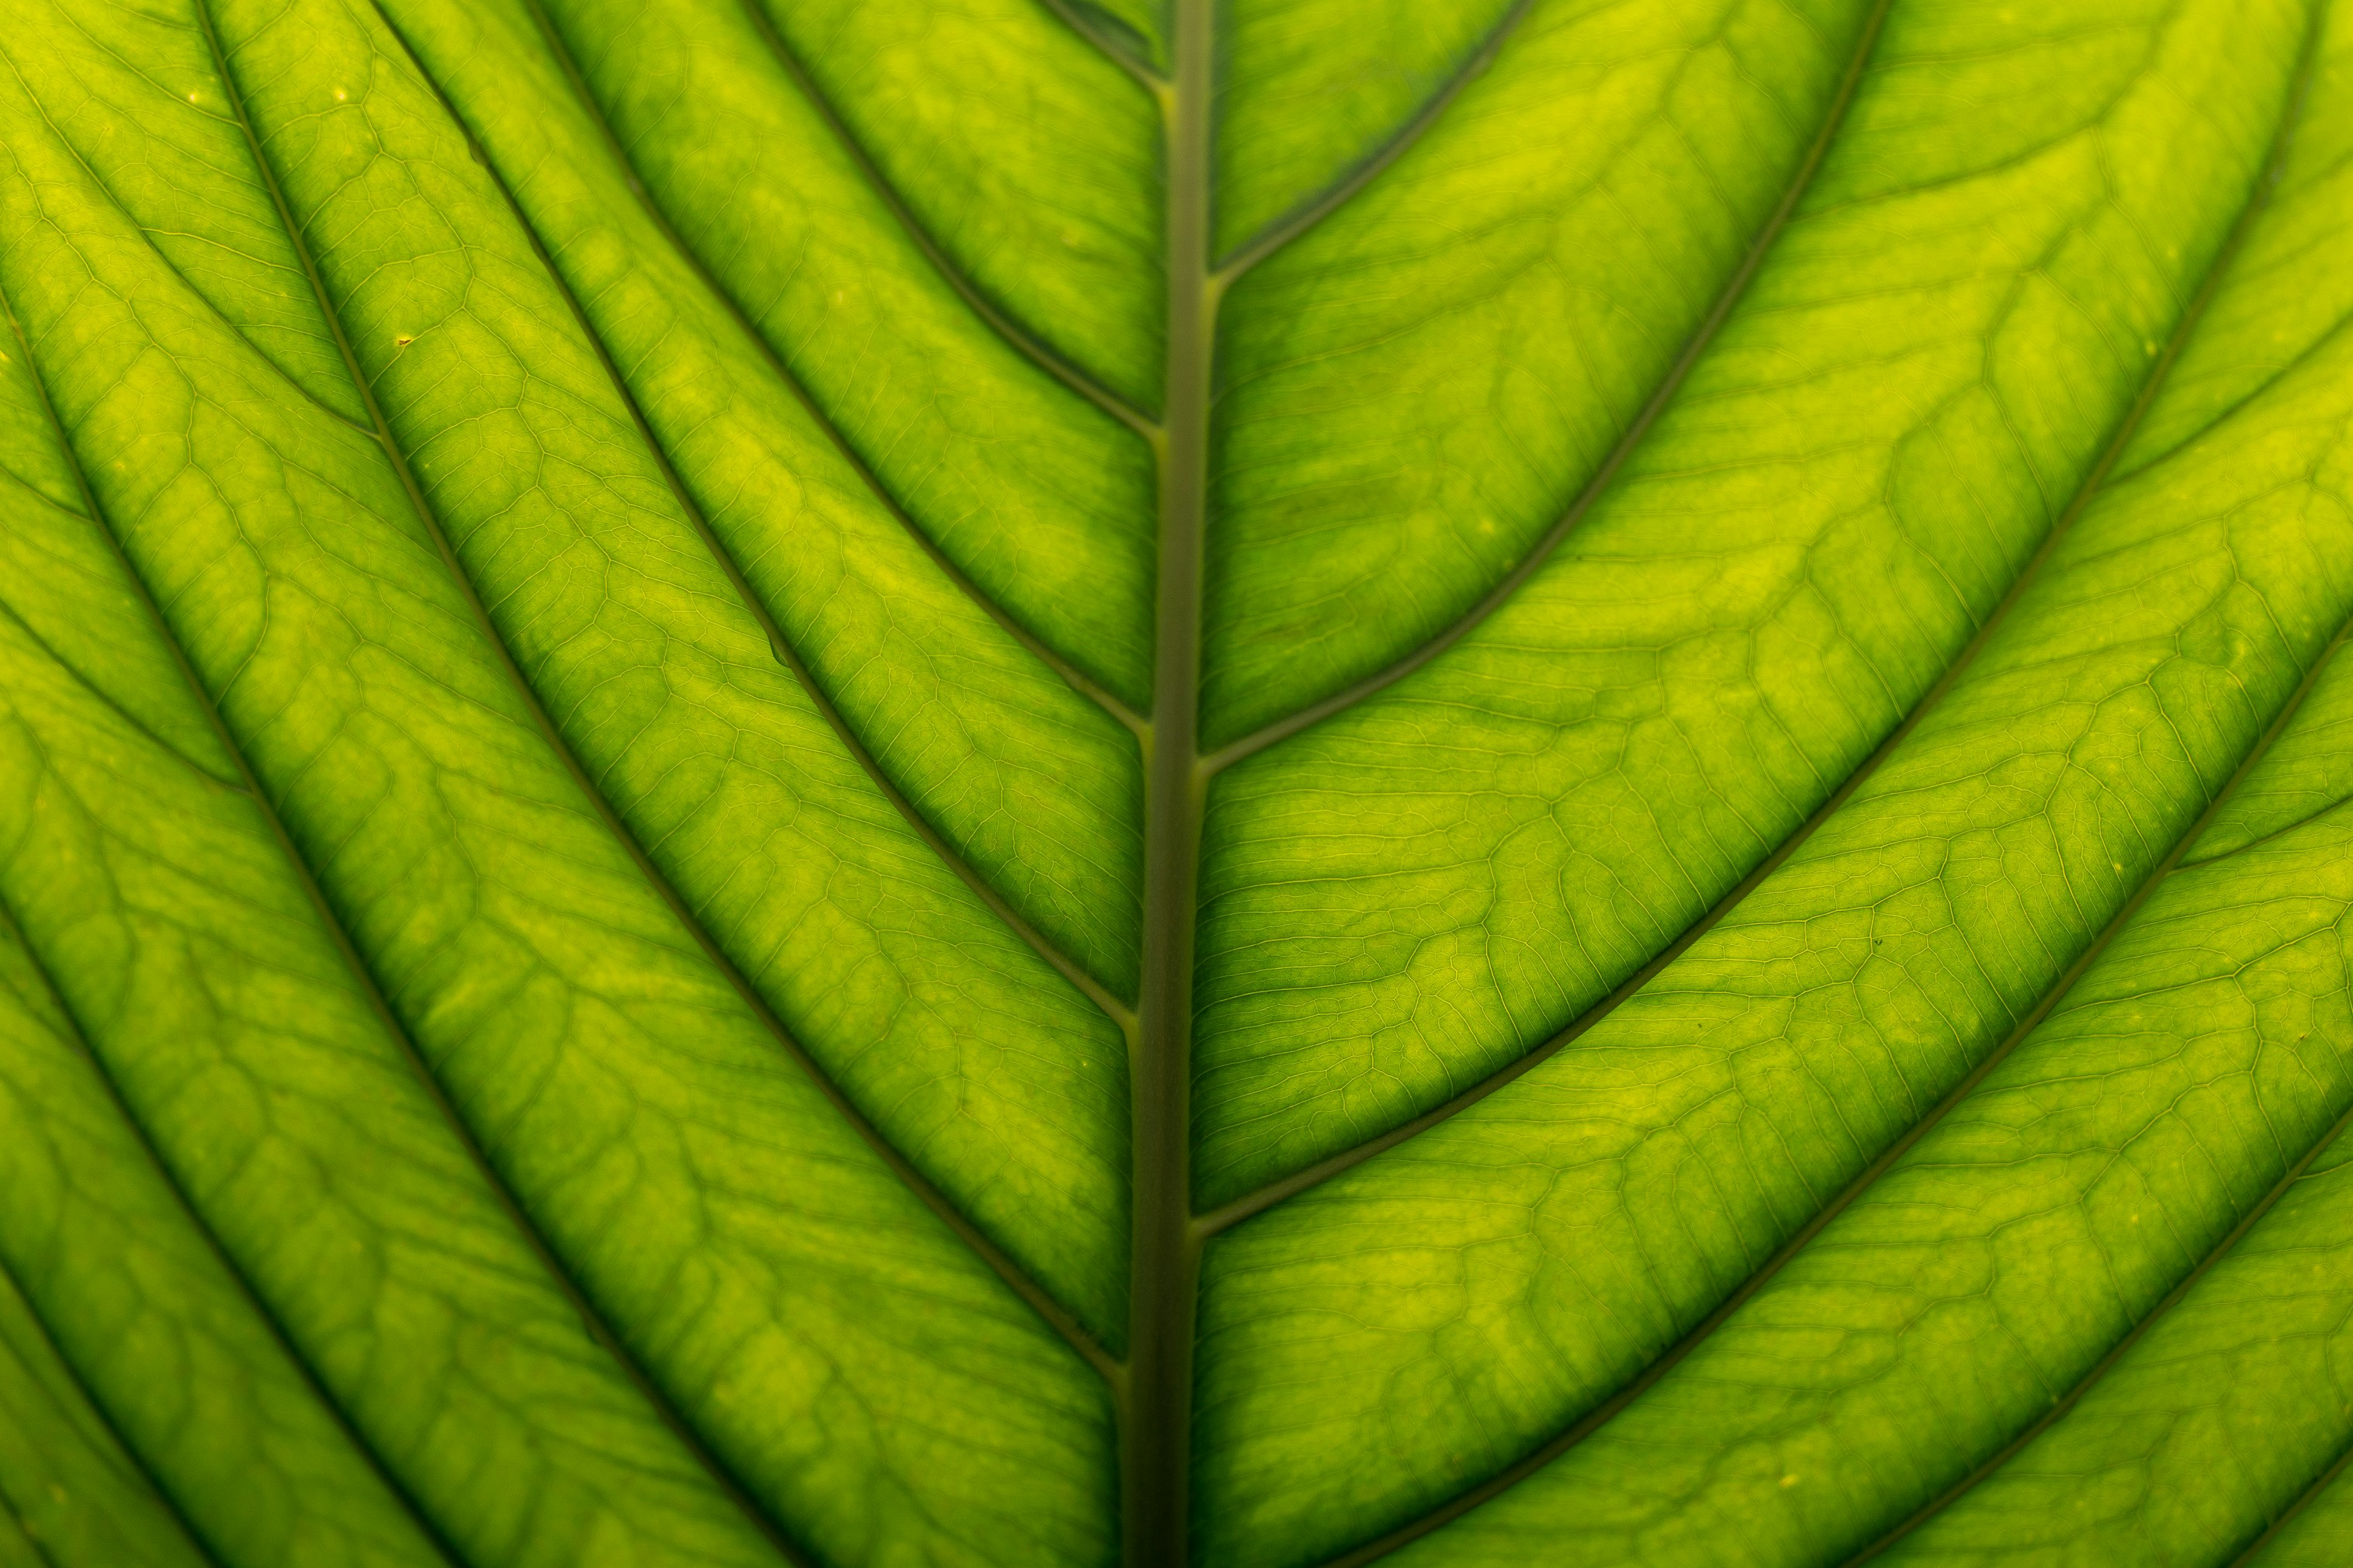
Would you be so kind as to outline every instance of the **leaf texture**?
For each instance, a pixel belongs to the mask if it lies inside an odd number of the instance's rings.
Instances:
[[[2316,1568],[2353,1555],[2353,12],[2326,0],[19,0],[0,45],[0,1568],[400,1568],[1659,1564]]]

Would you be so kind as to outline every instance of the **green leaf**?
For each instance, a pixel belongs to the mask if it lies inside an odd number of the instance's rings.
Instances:
[[[415,1568],[1663,1564],[2319,1568],[2353,1551],[2353,7],[2288,0],[23,0],[0,38],[0,1568]]]

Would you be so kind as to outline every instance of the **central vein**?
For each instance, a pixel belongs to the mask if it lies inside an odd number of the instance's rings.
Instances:
[[[1166,375],[1159,457],[1159,515],[1154,689],[1146,762],[1145,918],[1141,993],[1133,1050],[1133,1264],[1128,1375],[1122,1394],[1122,1510],[1129,1568],[1180,1568],[1185,1562],[1194,1301],[1200,1244],[1190,1219],[1188,1098],[1192,964],[1198,858],[1206,780],[1198,750],[1201,595],[1211,360],[1218,289],[1208,268],[1213,0],[1175,0],[1173,78],[1158,90],[1166,129]]]

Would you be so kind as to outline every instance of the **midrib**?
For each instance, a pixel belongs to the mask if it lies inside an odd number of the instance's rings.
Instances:
[[[1166,362],[1163,426],[1156,441],[1159,515],[1153,703],[1146,745],[1145,918],[1141,993],[1132,1045],[1133,1258],[1127,1374],[1119,1393],[1124,1561],[1132,1568],[1179,1568],[1185,1563],[1194,1299],[1201,1242],[1190,1215],[1188,1090],[1195,896],[1205,778],[1198,748],[1202,564],[1212,342],[1219,289],[1208,268],[1213,0],[1174,0],[1174,76],[1156,89],[1166,135]]]

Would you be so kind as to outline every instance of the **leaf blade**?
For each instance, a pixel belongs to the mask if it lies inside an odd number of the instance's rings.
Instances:
[[[1205,1411],[1234,1406],[1204,1450],[1241,1498],[1258,1491],[1248,1477],[1328,1477],[1365,1505],[1365,1469],[1336,1433],[1381,1433],[1388,1453],[1411,1455],[1396,1479],[1371,1484],[1435,1504],[1485,1469],[1499,1469],[1537,1445],[1546,1424],[1527,1415],[1529,1391],[1570,1377],[1587,1391],[1557,1408],[1591,1405],[1704,1314],[1698,1310],[1651,1331],[1633,1326],[1643,1300],[1715,1300],[1775,1247],[1794,1217],[1743,1242],[1742,1213],[1810,1214],[1862,1161],[1835,1177],[1808,1176],[1770,1200],[1741,1161],[1811,1171],[1810,1147],[1876,1147],[1908,1125],[1936,1091],[1895,1090],[1912,1110],[1876,1104],[1855,1066],[1883,1051],[1935,1054],[1939,1038],[1956,1042],[1960,1064],[1973,1061],[2035,997],[2035,982],[2012,992],[2021,957],[2051,976],[2106,917],[2074,926],[2081,905],[2115,909],[2139,873],[2111,891],[2098,884],[2115,860],[2147,867],[2197,813],[2175,805],[2171,828],[2137,831],[2054,802],[2045,827],[2000,836],[2000,855],[1968,854],[1969,805],[1982,765],[1962,736],[1978,732],[1997,757],[2035,751],[2033,693],[2067,689],[2064,670],[2081,665],[2084,714],[2102,710],[2094,693],[2126,674],[2115,656],[2144,635],[2152,653],[2172,647],[2169,615],[2201,616],[2207,601],[2184,583],[2172,613],[2155,609],[2165,552],[2158,516],[2189,503],[2152,502],[2163,486],[2144,474],[2138,497],[2108,496],[2059,544],[2057,556],[1975,666],[1884,767],[1789,863],[1599,1029],[1493,1099],[1334,1184],[1367,1193],[1362,1207],[1335,1196],[1333,1215],[1313,1217],[1321,1192],[1230,1233],[1212,1258],[1205,1297],[1206,1336],[1237,1363],[1224,1370],[1206,1352]],[[2118,798],[2198,800],[2221,778],[2337,626],[2341,614],[2307,603],[2269,679],[2271,697],[2221,745],[2231,763],[2118,788]],[[1482,1382],[1451,1401],[1443,1424],[1427,1417],[1424,1395],[1379,1389],[1377,1367],[1410,1365],[1417,1353]],[[1271,1410],[1250,1410],[1249,1389],[1295,1386],[1317,1363],[1348,1370],[1345,1386],[1325,1381],[1324,1426],[1303,1429]],[[2131,613],[2151,617],[2139,631],[2095,585],[2104,569],[2133,578],[2131,551],[2147,559],[2149,596]],[[2243,670],[2210,693],[2179,692],[2164,705],[2209,727],[2243,698]],[[1354,1234],[1392,1258],[1387,1281],[1352,1304],[1345,1269]],[[2308,582],[2294,519],[2275,518],[2274,583]],[[1865,826],[1915,816],[1919,823],[1950,822],[1955,839],[1902,848],[1905,833]],[[1674,1191],[1694,1183],[1694,1195],[1669,1204],[1680,1216],[1647,1229],[1636,1219],[1645,1194]],[[1232,1454],[1215,1453],[1226,1431],[1288,1430],[1281,1459],[1237,1437]],[[1457,1237],[1419,1256],[1409,1193],[1418,1189],[1431,1235]],[[1492,1282],[1455,1275],[1463,1250],[1495,1259]],[[1628,1345],[1614,1374],[1581,1361],[1592,1345]],[[1343,1505],[1327,1501],[1318,1539],[1344,1547]],[[1335,1309],[1347,1319],[1392,1327],[1335,1334],[1314,1330]],[[1607,1237],[1586,1276],[1569,1239],[1578,1232]],[[1298,1527],[1261,1515],[1233,1526],[1281,1540]],[[1381,1163],[1423,1173],[1376,1199]],[[2295,37],[2275,59],[2274,105],[2285,101]],[[1514,1224],[1550,1183],[1553,1220]],[[1546,1075],[1576,1076],[1580,1086],[1557,1101],[1543,1099]],[[1460,1350],[1445,1353],[1430,1335],[1453,1320],[1461,1321]],[[1382,1407],[1417,1411],[1410,1436],[1385,1422]],[[1943,959],[1926,956],[1943,928],[1962,943]],[[1451,1475],[1433,1457],[1450,1452],[1477,1456]],[[1985,806],[2011,788],[1998,774],[1986,779]],[[1511,1280],[1541,1273],[1547,1288],[1515,1293]],[[1746,1043],[1762,1078],[1733,1070]],[[1919,888],[1930,903],[1911,909],[1898,885]],[[2039,799],[2042,787],[2019,776],[2021,801]],[[1892,70],[1904,70],[1901,35],[1891,37]],[[1224,1270],[1236,1279],[1232,1303],[1219,1304]],[[2084,755],[2097,757],[2096,725],[2084,731]],[[1461,1426],[1474,1419],[1488,1436],[1475,1441]],[[1271,1489],[1256,1510],[1285,1506]],[[1464,1121],[1494,1126],[1487,1135],[1465,1131]],[[2187,747],[2216,742],[2183,730]],[[1999,893],[2002,877],[2018,877],[2013,894]],[[1310,1247],[1314,1261],[1282,1264]],[[2250,189],[2256,155],[2237,188]],[[1986,937],[1959,935],[1984,921]]]
[[[269,372],[249,368],[198,307],[173,317],[171,291],[151,275],[129,273],[124,292],[142,299],[147,315],[178,334],[171,357],[211,377],[200,411],[232,408],[244,419],[292,421],[299,437],[278,426],[284,447],[341,459],[359,500],[377,507],[332,529],[340,555],[305,553],[301,528],[268,531],[270,466],[216,460],[213,472],[256,529],[237,544],[264,553],[278,578],[345,611],[364,632],[338,649],[332,617],[304,619],[288,612],[303,602],[280,596],[275,626],[265,626],[259,657],[234,643],[253,623],[209,623],[195,612],[239,605],[235,583],[208,594],[188,565],[251,558],[240,548],[207,552],[201,525],[220,516],[181,510],[169,535],[133,534],[127,548],[145,568],[167,578],[181,633],[195,637],[195,661],[215,678],[225,664],[237,679],[222,681],[230,727],[242,732],[301,841],[335,845],[335,853],[320,857],[332,895],[361,912],[353,921],[358,942],[385,973],[456,1100],[512,1138],[527,1132],[529,1116],[558,1118],[543,1125],[671,1127],[661,1141],[623,1141],[587,1164],[540,1155],[505,1169],[540,1216],[556,1212],[557,1245],[634,1331],[664,1345],[665,1379],[702,1422],[733,1429],[722,1436],[757,1462],[763,1489],[787,1491],[812,1484],[807,1460],[777,1434],[797,1423],[831,1418],[841,1439],[860,1432],[854,1402],[822,1380],[800,1382],[797,1405],[744,1411],[729,1406],[718,1345],[764,1346],[772,1357],[800,1335],[815,1334],[814,1345],[864,1342],[851,1363],[893,1383],[927,1384],[936,1409],[982,1397],[981,1408],[1006,1408],[997,1392],[969,1372],[900,1379],[873,1369],[904,1365],[905,1352],[951,1354],[976,1373],[996,1367],[1038,1414],[1029,1438],[997,1422],[984,1422],[1012,1439],[1008,1453],[1027,1448],[1029,1489],[994,1483],[997,1495],[1054,1500],[1016,1520],[989,1500],[965,1520],[1060,1552],[1099,1528],[1099,1473],[1087,1453],[1088,1430],[1102,1416],[1092,1374],[1039,1333],[1042,1327],[976,1266],[846,1131],[805,1080],[784,1064],[655,906],[594,823],[516,719],[512,690],[503,690],[444,574],[415,534],[400,531],[405,501],[381,458],[337,428],[300,424],[319,417],[305,404],[272,402]],[[554,1339],[516,1364],[536,1377],[561,1370],[605,1410],[579,1432],[628,1440],[648,1453],[598,1457],[570,1436],[554,1444],[554,1486],[540,1468],[511,1469],[509,1483],[472,1494],[453,1485],[478,1467],[463,1445],[404,1454],[405,1460],[426,1468],[436,1510],[456,1511],[471,1551],[567,1555],[578,1530],[648,1529],[699,1553],[726,1540],[726,1505],[696,1494],[697,1482],[643,1426],[647,1414],[635,1393],[611,1384],[607,1353],[580,1338],[577,1315],[557,1297],[522,1312],[523,1325],[539,1314]],[[145,426],[136,416],[109,429],[106,398],[155,393],[153,384],[120,390],[102,357],[86,355],[65,378],[69,426],[101,453],[89,467],[118,487],[153,481],[105,444]],[[346,768],[366,751],[332,749],[368,724],[365,700],[324,725],[300,721],[334,714],[355,687],[289,677],[364,673],[378,715],[363,743],[376,757],[409,770],[410,789],[357,801],[358,816],[346,816],[321,775],[341,772],[341,783],[387,773],[364,765],[357,773],[315,766],[320,745]],[[881,1275],[960,1303],[949,1338],[913,1327],[934,1310],[923,1293],[876,1292],[877,1280],[846,1281],[837,1269],[807,1267],[841,1255],[849,1237],[887,1260]],[[121,268],[139,266],[140,241],[114,237],[101,206],[74,216],[87,248],[39,276],[61,282],[99,265]],[[378,1178],[379,1196],[420,1215],[469,1215],[491,1258],[510,1255],[512,1242],[499,1239],[504,1218],[481,1219],[473,1199],[434,1196]],[[523,1449],[550,1442],[545,1412],[511,1388],[508,1405],[480,1405],[473,1423],[486,1440],[519,1431]],[[919,1515],[877,1523],[865,1496],[838,1499],[796,1524],[825,1539],[840,1531],[925,1530]],[[728,1310],[698,1312],[695,1299],[672,1300],[659,1287],[688,1240]],[[944,1438],[913,1423],[880,1435],[870,1426],[837,1456],[892,1448],[916,1452]],[[691,1179],[693,1164],[717,1157],[738,1171],[774,1173],[751,1191],[733,1192]],[[396,1417],[401,1402],[440,1397],[440,1390],[413,1384],[392,1393],[378,1392],[364,1423]],[[566,1528],[535,1534],[499,1523],[522,1507],[553,1508]],[[494,1283],[501,1271],[437,1259],[425,1272],[447,1271],[449,1289]],[[401,584],[433,608],[413,619],[379,613],[387,584]],[[30,887],[53,900],[74,892],[74,879],[58,877],[54,857],[49,868],[22,868]],[[790,1194],[808,1226],[776,1247],[776,1194]],[[617,1194],[638,1217],[630,1226],[601,1236],[596,1215],[613,1205],[599,1190]],[[902,1464],[918,1487],[965,1485],[970,1472]],[[645,1466],[647,1473],[630,1483],[575,1484],[618,1460]],[[191,968],[227,985],[251,967],[222,955]],[[503,1268],[530,1303],[535,1263],[510,1257]],[[414,1345],[388,1356],[385,1368],[432,1363],[432,1357]],[[706,1236],[661,1223],[665,1213],[702,1215]],[[741,1107],[732,1124],[691,1111],[695,1103]],[[761,1284],[787,1258],[799,1264],[787,1289]],[[88,291],[64,298],[66,308],[103,309],[109,297]],[[116,318],[111,341],[136,352],[142,339]],[[345,497],[298,490],[297,502],[331,508]],[[370,572],[348,570],[345,562],[364,546],[375,551]],[[18,248],[8,281],[21,286],[33,261]],[[618,1159],[642,1165],[633,1184],[614,1184]],[[234,442],[237,426],[198,425],[205,437]],[[384,1090],[342,1090],[356,1105],[381,1101]],[[532,1138],[509,1145],[489,1141],[499,1153],[529,1154]],[[144,498],[134,490],[121,497],[123,512],[142,514]],[[11,136],[20,159],[41,145],[34,136]],[[533,933],[554,942],[533,952],[515,940]],[[473,744],[434,754],[454,731]],[[58,335],[46,318],[31,332],[37,342]],[[561,915],[544,901],[553,893],[574,901]],[[139,1025],[150,1031],[172,1016],[167,1009]],[[423,1172],[447,1161],[407,1156]],[[420,910],[440,921],[440,930],[415,923]],[[396,657],[373,659],[369,648],[385,645]],[[429,814],[455,800],[459,809],[438,818]],[[507,1309],[484,1310],[484,1321],[498,1322]],[[272,1211],[260,1205],[248,1223],[261,1224]],[[54,205],[63,185],[54,181],[44,195]],[[587,965],[567,975],[547,963]],[[524,1027],[536,1014],[557,1026]],[[437,889],[435,898],[417,901],[418,888]],[[338,1396],[350,1401],[359,1390],[343,1384]],[[659,1154],[667,1172],[644,1163]],[[337,661],[355,642],[357,658]],[[662,1519],[683,1498],[677,1519]],[[430,1331],[431,1314],[412,1329]]]
[[[2353,1112],[2344,952],[2352,540],[2342,484],[2346,43],[2326,0],[1494,2],[1436,11],[1311,0],[31,0],[0,54],[0,1561],[828,1563],[1414,1562],[2327,1559],[2341,1503],[2332,1135]],[[2328,23],[2306,92],[2290,41]]]

